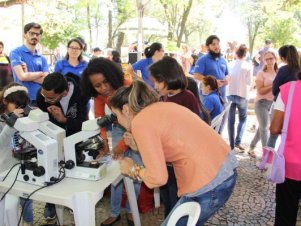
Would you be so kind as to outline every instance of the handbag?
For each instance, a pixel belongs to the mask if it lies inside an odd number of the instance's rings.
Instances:
[[[291,109],[292,100],[295,87],[295,82],[294,80],[291,84],[288,97],[287,106],[285,110],[284,122],[281,135],[281,142],[277,152],[274,148],[268,147],[263,147],[263,153],[262,160],[259,165],[259,170],[263,170],[266,168],[268,168],[266,175],[267,179],[273,183],[279,184],[284,182],[285,180],[285,160],[283,154],[284,149],[287,135],[287,131],[289,120]]]

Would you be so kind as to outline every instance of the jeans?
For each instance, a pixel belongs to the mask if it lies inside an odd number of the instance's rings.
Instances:
[[[166,183],[165,185],[160,187],[160,196],[164,205],[165,209],[164,213],[165,217],[166,218],[169,214],[176,204],[178,202],[179,198],[177,195],[178,188],[173,166],[171,165],[167,165],[168,177],[167,185]]]
[[[111,216],[116,217],[121,214],[120,213],[120,208],[122,197],[123,189],[123,185],[122,180],[115,186],[111,186],[111,205],[112,207],[111,212]],[[115,147],[124,134],[125,130],[117,125],[113,125],[112,130],[112,146]],[[139,165],[143,165],[140,154],[136,152],[129,149],[124,153],[124,157],[129,157],[133,159],[135,163]],[[141,182],[135,181],[134,182],[134,186],[137,199],[140,191]],[[131,214],[131,210],[128,201],[127,200],[126,207],[126,212]]]
[[[240,144],[244,131],[246,124],[247,116],[247,112],[248,100],[239,96],[235,95],[231,95],[229,96],[228,97],[228,101],[232,101],[229,112],[228,119],[228,130],[230,145],[231,149],[234,149],[234,146]],[[239,123],[237,127],[237,131],[235,140],[234,141],[235,133],[234,129],[235,123],[235,116],[236,108],[238,109],[239,117]]]
[[[207,192],[198,196],[193,197],[185,196],[181,197],[169,215],[160,226],[166,226],[170,217],[175,209],[180,205],[185,202],[194,201],[199,203],[201,207],[201,214],[198,221],[196,225],[199,226],[205,224],[207,220],[219,210],[227,201],[233,192],[236,181],[237,173],[235,169],[233,175],[231,176],[222,183],[210,191]],[[175,226],[187,226],[188,216],[181,218]]]
[[[269,114],[271,106],[273,102],[269,100],[263,99],[259,100],[255,103],[255,111],[259,126],[253,139],[251,142],[250,147],[252,149],[254,149],[260,138],[262,145],[262,147],[266,146],[267,144],[269,133],[268,128],[270,124],[270,118]]]
[[[20,204],[23,209],[23,205],[25,204],[23,212],[23,220],[27,222],[33,222],[33,213],[32,200],[30,199],[25,202],[26,198],[20,198]]]
[[[275,148],[278,136],[280,135],[276,134],[270,134],[267,144],[268,148],[269,147]],[[274,110],[274,105],[273,103],[270,111],[271,113],[271,118],[273,118]]]

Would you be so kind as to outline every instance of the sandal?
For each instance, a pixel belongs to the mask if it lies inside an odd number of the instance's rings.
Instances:
[[[255,154],[254,150],[250,150],[249,149],[248,154],[251,158],[256,158],[256,154]]]
[[[112,226],[116,223],[121,219],[121,216],[119,215],[116,217],[112,217],[112,216],[107,219],[103,222],[102,221],[101,226]]]

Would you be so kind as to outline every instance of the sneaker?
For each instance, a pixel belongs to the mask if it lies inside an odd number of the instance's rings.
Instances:
[[[50,203],[46,203],[44,211],[44,216],[45,220],[54,220],[56,218],[56,214],[55,205]]]

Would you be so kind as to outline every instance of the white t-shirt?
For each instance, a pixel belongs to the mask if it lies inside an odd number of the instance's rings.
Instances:
[[[279,93],[275,103],[274,105],[274,109],[284,112],[285,108],[284,102],[283,102],[281,97],[281,93]]]
[[[66,115],[68,108],[69,102],[73,93],[74,87],[73,83],[72,82],[68,82],[68,88],[69,86],[68,94],[60,100],[60,103],[62,107],[64,114],[65,115]]]
[[[230,67],[230,76],[231,76],[228,88],[228,95],[236,95],[247,99],[248,97],[248,87],[251,83],[252,75],[253,74],[252,69],[252,65],[246,61],[238,59],[239,60],[236,60],[233,66],[234,67]]]

